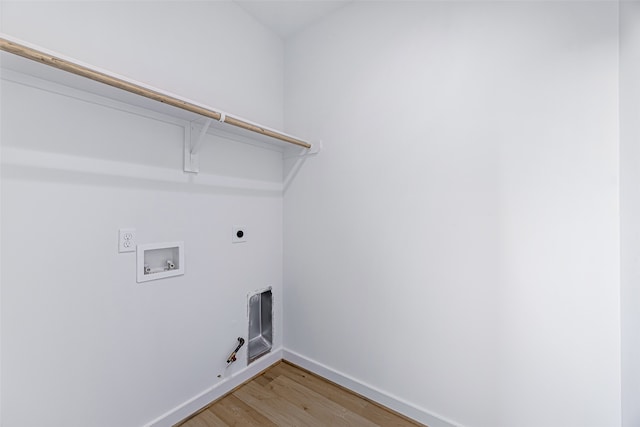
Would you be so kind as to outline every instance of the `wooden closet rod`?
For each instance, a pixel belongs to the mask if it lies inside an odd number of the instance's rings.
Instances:
[[[90,79],[128,92],[166,104],[247,130],[305,148],[311,148],[311,144],[295,138],[228,115],[224,115],[220,112],[196,105],[180,99],[101,72],[65,59],[60,58],[27,46],[0,37],[0,50],[8,52],[49,66]]]

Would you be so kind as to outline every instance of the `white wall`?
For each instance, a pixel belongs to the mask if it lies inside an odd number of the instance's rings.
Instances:
[[[433,414],[466,426],[605,426],[620,424],[620,387],[617,84],[617,7],[615,3],[358,2],[289,41],[284,68],[282,43],[229,2],[1,2],[2,32],[277,128],[283,122],[283,69],[286,79],[285,121],[289,132],[323,137],[326,150],[304,167],[285,198],[286,348]],[[282,201],[277,195],[32,167],[4,162],[1,181],[2,427],[33,425],[140,426],[216,384],[234,340],[246,332],[246,293],[271,284],[281,299]],[[5,81],[2,87],[2,148],[56,159],[85,158],[89,166],[107,160],[121,168],[144,166],[181,170],[181,128]],[[144,285],[135,284],[133,255],[116,253],[117,228],[136,226],[140,242],[185,239],[187,275]],[[203,151],[204,171],[275,182],[281,179],[280,154],[211,140]],[[624,237],[623,295],[633,296],[634,260],[633,128],[623,126],[636,107],[630,98],[623,102],[622,175]],[[625,426],[636,424],[634,342],[625,340]],[[245,247],[229,244],[230,226],[245,223],[255,236]],[[635,335],[635,306],[624,303],[624,337]],[[624,36],[622,85],[631,91],[633,67],[624,68]]]
[[[285,348],[319,365],[418,407],[427,421],[431,413],[465,426],[537,426],[564,427],[611,426],[620,425],[620,359],[618,159],[618,109],[617,4],[597,2],[357,2],[285,43],[285,123],[291,132],[323,137],[325,151],[307,164],[285,196]]]
[[[247,293],[271,285],[276,299],[276,348],[282,344],[282,195],[276,192],[245,191],[179,182],[160,182],[144,174],[149,170],[181,175],[183,128],[173,123],[134,114],[6,79],[2,85],[2,316],[2,426],[143,426],[241,371],[247,363],[244,348],[237,363],[225,371],[225,360],[239,336],[247,336]],[[133,2],[2,3],[2,32],[274,127],[282,127],[283,43],[230,2]],[[210,138],[201,152],[202,176],[227,175],[273,183],[282,181],[282,153]],[[117,253],[118,228],[136,227],[138,243],[184,240],[186,255],[186,275],[137,285],[135,278],[135,255]],[[250,234],[247,244],[231,245],[231,230],[233,225],[247,225]],[[65,167],[79,161],[90,173]],[[135,180],[117,172],[137,171],[141,177]],[[41,166],[27,166],[32,159],[44,159]],[[169,417],[156,425],[171,425]],[[97,168],[106,168],[109,174],[97,173]]]
[[[640,255],[640,193],[637,188],[640,177],[639,161],[640,157],[640,128],[637,114],[640,110],[640,86],[638,79],[640,68],[640,2],[625,1],[620,3],[620,101],[621,215],[621,248],[622,352],[622,404],[623,426],[628,427],[640,425],[640,404],[637,397],[640,393],[640,346],[638,337],[640,333],[640,311],[638,303],[640,299],[640,266],[638,262]]]

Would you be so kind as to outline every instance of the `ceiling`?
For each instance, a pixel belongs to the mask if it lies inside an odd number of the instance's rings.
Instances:
[[[283,38],[285,38],[310,25],[338,9],[352,2],[354,0],[234,0],[238,5],[264,25]]]

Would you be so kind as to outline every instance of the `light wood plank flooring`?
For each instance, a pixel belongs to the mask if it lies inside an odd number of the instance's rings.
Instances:
[[[182,427],[266,426],[375,426],[414,427],[423,425],[409,420],[358,395],[293,365],[283,361],[273,366],[255,378],[210,405],[192,417],[176,425]]]

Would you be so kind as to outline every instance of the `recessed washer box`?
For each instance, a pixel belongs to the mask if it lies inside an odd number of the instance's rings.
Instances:
[[[184,275],[184,242],[166,242],[138,245],[137,248],[137,283],[180,275]]]

